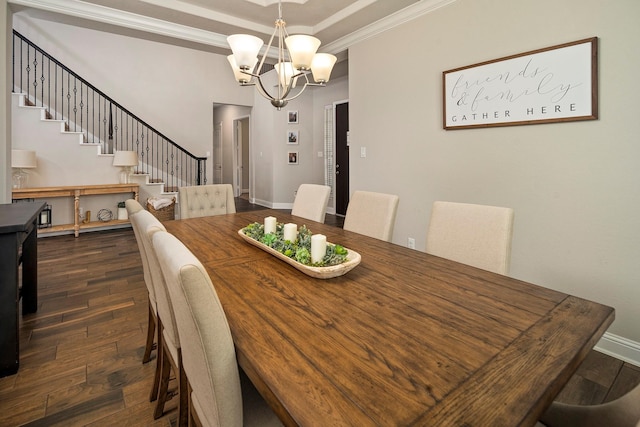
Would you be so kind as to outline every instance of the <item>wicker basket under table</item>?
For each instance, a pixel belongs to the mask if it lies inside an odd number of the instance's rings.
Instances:
[[[151,213],[160,221],[166,221],[175,219],[175,206],[176,198],[172,198],[172,203],[168,206],[161,208],[157,210],[150,204],[147,199],[147,210]]]

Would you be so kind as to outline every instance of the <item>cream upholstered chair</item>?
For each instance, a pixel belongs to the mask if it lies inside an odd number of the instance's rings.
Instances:
[[[509,208],[439,201],[435,201],[433,206],[427,234],[426,247],[427,253],[459,262],[504,275],[508,274],[509,270],[514,213],[513,209]]]
[[[131,222],[140,232],[141,241],[145,252],[152,284],[155,291],[157,310],[157,332],[158,353],[154,383],[152,388],[150,401],[157,400],[154,412],[154,419],[158,418],[164,414],[164,406],[169,397],[168,385],[172,368],[178,383],[179,402],[178,407],[178,426],[184,426],[188,424],[188,396],[186,376],[183,368],[180,343],[173,308],[151,239],[154,233],[166,230],[162,223],[148,211],[143,210],[130,217]]]
[[[231,184],[214,184],[210,185],[205,185],[182,187],[178,188],[179,198],[180,215],[181,219],[218,215],[236,212],[233,190]]]
[[[151,352],[154,348],[156,327],[157,325],[157,307],[154,287],[152,283],[148,265],[147,258],[140,235],[140,231],[137,226],[137,222],[131,221],[133,230],[135,235],[139,250],[143,268],[144,281],[147,288],[149,297],[148,312],[148,322],[146,344],[142,362],[146,363],[150,361]],[[125,201],[125,205],[129,219],[138,212],[144,209],[140,203],[132,198]]]
[[[386,241],[391,241],[394,227],[397,208],[400,198],[396,195],[364,191],[355,191],[352,196],[349,202],[346,213],[343,227],[344,229]]]
[[[190,387],[192,391],[189,404],[191,417],[205,426],[219,426],[240,427],[244,425],[269,426],[281,425],[276,416],[259,396],[246,396],[247,392],[252,391],[250,385],[241,386],[239,373],[233,341],[225,313],[209,276],[201,263],[175,236],[165,232],[158,232],[153,237],[153,242],[174,306],[179,334],[181,338],[183,361]]]
[[[325,185],[309,184],[301,184],[298,189],[295,198],[291,214],[297,216],[318,222],[324,222],[328,202],[331,189],[331,187]]]
[[[597,405],[570,405],[557,402],[553,402],[541,418],[541,423],[536,424],[551,427],[640,427],[640,384],[629,392],[621,397],[613,401]]]

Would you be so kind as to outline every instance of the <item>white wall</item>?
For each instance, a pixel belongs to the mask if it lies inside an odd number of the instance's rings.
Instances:
[[[11,143],[11,106],[10,87],[11,65],[9,60],[11,49],[11,24],[11,13],[5,0],[0,0],[0,110],[0,129],[4,129],[0,134],[0,203],[7,203],[11,202],[11,169],[10,165]]]
[[[393,242],[406,246],[408,237],[415,237],[417,248],[423,251],[431,206],[435,199],[514,207],[515,217],[511,276],[613,306],[617,318],[609,332],[640,343],[640,166],[640,125],[638,103],[640,87],[637,83],[640,4],[637,0],[600,1],[590,0],[540,0],[533,2],[505,0],[459,0],[432,13],[352,47],[349,53],[350,134],[354,153],[367,146],[367,158],[351,158],[351,191],[358,189],[397,193],[400,200]],[[442,71],[593,36],[599,37],[599,120],[592,121],[452,131],[442,130]],[[405,64],[413,71],[408,79],[397,64]]]
[[[294,193],[301,183],[324,184],[324,157],[317,157],[317,152],[323,150],[323,127],[324,105],[346,98],[348,85],[343,80],[329,81],[326,88],[308,87],[303,95],[289,103],[279,111],[256,92],[251,116],[251,158],[254,174],[252,178],[254,192],[251,196],[254,201],[269,207],[286,209],[291,207],[294,199]],[[299,145],[287,144],[287,133],[289,129],[299,130]],[[289,165],[287,154],[290,151],[298,151],[298,165]],[[276,83],[273,71],[264,76],[266,88],[272,87]],[[288,111],[298,111],[298,124],[288,124]]]
[[[256,106],[251,111],[251,180],[254,189],[253,200],[266,206],[289,207],[293,201],[294,190],[303,182],[322,183],[324,159],[316,156],[323,142],[321,122],[323,115],[322,109],[316,110],[316,92],[327,104],[347,97],[347,84],[330,82],[327,88],[308,88],[305,94],[278,111],[252,88],[240,87],[234,80],[225,56],[181,47],[38,19],[20,12],[14,15],[14,27],[32,41],[168,137],[195,155],[204,157],[207,151],[212,152],[213,128],[211,108],[213,104],[229,104],[234,112],[237,108]],[[232,159],[232,120],[225,120],[223,152],[226,166]],[[286,145],[286,134],[288,127],[300,130],[301,141],[300,145]],[[299,165],[291,166],[286,163],[287,150],[299,150]],[[299,110],[300,124],[288,126],[286,119],[288,110]],[[207,181],[213,182],[212,156],[207,162]],[[225,167],[225,182],[232,182],[231,168]]]
[[[145,121],[195,155],[203,157],[210,151],[213,138],[211,110],[214,102],[251,106],[254,94],[249,90],[236,84],[225,57],[207,52],[191,49],[33,18],[19,11],[13,19],[15,29]],[[212,183],[213,169],[210,157],[207,163],[207,180]]]

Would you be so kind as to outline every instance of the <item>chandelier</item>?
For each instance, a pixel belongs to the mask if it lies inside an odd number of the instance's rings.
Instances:
[[[321,43],[319,39],[308,35],[288,35],[285,22],[282,17],[282,8],[280,0],[278,4],[279,16],[275,23],[275,28],[262,58],[258,65],[258,54],[264,43],[260,38],[251,35],[241,34],[230,35],[227,39],[233,54],[228,56],[228,60],[233,70],[235,78],[241,86],[255,86],[258,92],[264,97],[270,100],[271,104],[279,110],[292,100],[300,96],[307,86],[325,86],[329,80],[331,72],[336,60],[334,55],[323,53],[316,53]],[[272,95],[265,87],[260,75],[262,67],[276,37],[277,41],[278,62],[274,66],[278,76],[277,91]],[[298,79],[304,79],[304,83],[301,88],[298,83]],[[310,81],[309,74],[311,74],[314,82]]]

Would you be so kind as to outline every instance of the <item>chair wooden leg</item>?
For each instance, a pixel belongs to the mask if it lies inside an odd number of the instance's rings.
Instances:
[[[178,356],[179,360],[177,361],[179,373],[176,375],[178,379],[179,397],[178,410],[179,414],[178,419],[178,426],[183,427],[187,427],[189,423],[189,396],[190,396],[187,377],[182,363],[181,350],[178,348]]]
[[[188,426],[191,427],[196,427],[192,398],[192,389],[188,381],[187,382],[187,388],[188,398],[187,397],[188,404],[188,422],[189,420]]]
[[[156,326],[156,317],[154,312],[151,306],[151,301],[149,301],[148,314],[148,328],[146,340],[145,351],[142,362],[143,364],[149,362],[151,357],[151,353],[154,347],[154,342]]]
[[[169,359],[168,351],[163,344],[162,350],[158,350],[163,352],[162,359],[160,377],[160,382],[157,396],[157,400],[154,412],[154,419],[158,419],[163,415],[164,411],[164,407],[166,402],[169,398],[168,387],[170,378],[171,368],[171,363]]]
[[[157,339],[157,348],[156,367],[154,375],[154,381],[150,395],[150,402],[155,401],[158,397],[162,367],[164,357],[163,356],[164,347],[163,343],[162,330],[163,329],[161,320],[158,316],[156,325]]]
[[[192,389],[190,385],[187,380],[188,405],[189,409],[188,410],[189,423],[189,427],[203,427],[201,422],[197,414],[193,405],[192,396]]]

